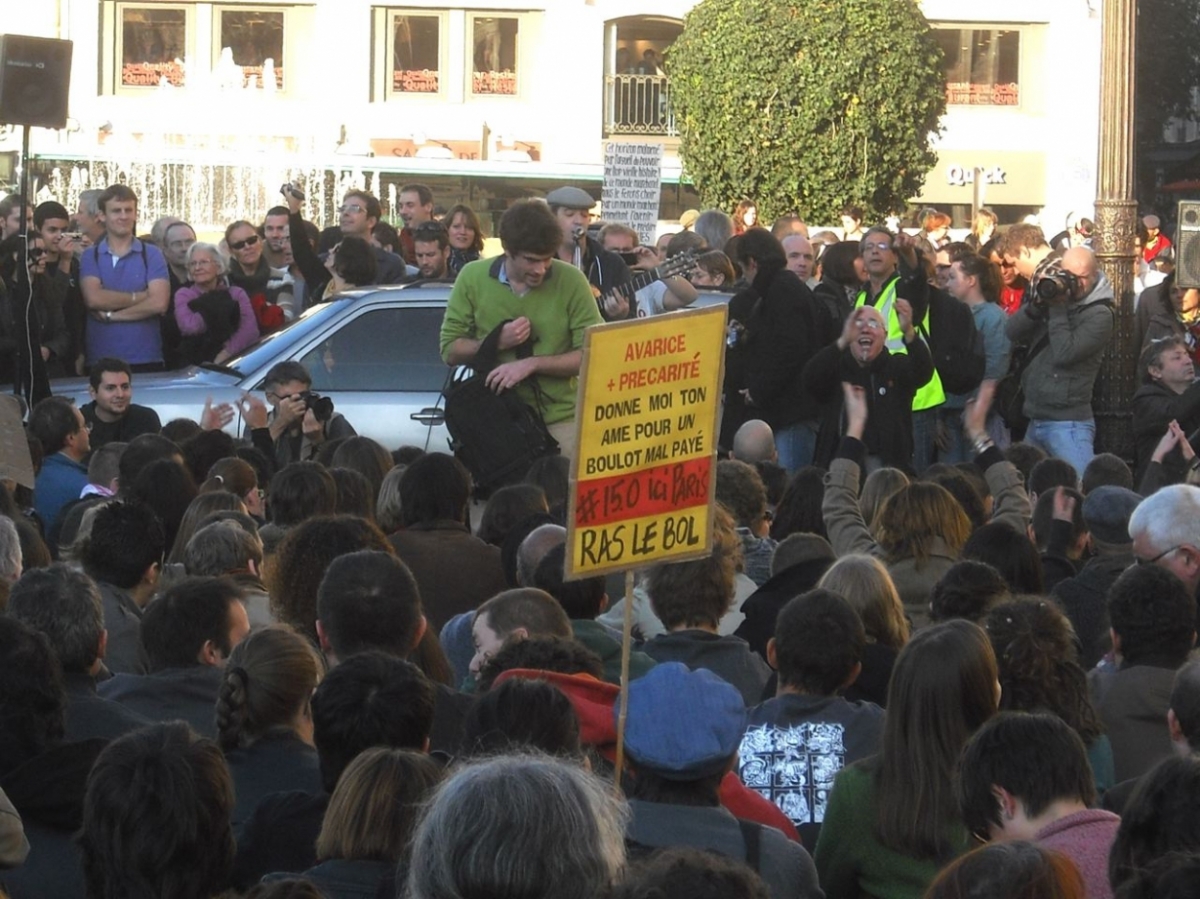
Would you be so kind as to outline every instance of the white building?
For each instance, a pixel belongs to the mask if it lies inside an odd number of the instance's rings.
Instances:
[[[33,129],[33,167],[46,191],[68,200],[80,189],[120,177],[142,194],[143,217],[176,211],[203,227],[265,212],[282,180],[297,177],[313,186],[311,214],[324,219],[342,183],[363,183],[386,200],[408,180],[429,183],[441,205],[467,201],[487,222],[514,198],[573,182],[599,195],[604,145],[610,139],[652,140],[664,143],[662,216],[669,219],[699,201],[681,179],[668,82],[643,55],[665,51],[695,0],[481,0],[465,6],[418,0],[395,6],[364,0],[220,0],[4,0],[7,31],[73,40],[69,126],[62,132]],[[948,107],[936,165],[914,205],[939,205],[966,227],[978,168],[988,181],[983,200],[1009,222],[1039,211],[1048,231],[1057,231],[1068,212],[1089,215],[1096,188],[1100,38],[1098,0],[1010,0],[1006,5],[963,0],[924,0],[923,8],[948,56]],[[5,135],[0,152],[19,149],[19,133]]]

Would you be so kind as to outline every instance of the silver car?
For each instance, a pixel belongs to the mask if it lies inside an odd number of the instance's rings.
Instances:
[[[155,409],[164,423],[180,417],[198,420],[208,397],[215,404],[234,403],[249,390],[261,393],[265,375],[277,362],[300,361],[312,376],[312,390],[333,400],[334,406],[361,435],[371,437],[390,449],[409,444],[431,451],[448,451],[448,435],[443,423],[441,392],[450,370],[439,356],[439,333],[451,284],[376,287],[351,291],[305,312],[299,319],[221,365],[208,363],[177,372],[134,374],[133,402]],[[79,404],[89,401],[86,379],[52,381],[53,393],[73,397]],[[244,433],[240,412],[226,429],[235,436]]]
[[[449,451],[449,436],[445,427],[441,394],[451,370],[439,356],[439,332],[452,283],[434,283],[373,287],[350,291],[306,311],[299,319],[222,364],[207,363],[176,372],[134,374],[133,402],[155,409],[163,423],[176,418],[199,420],[206,400],[234,405],[235,419],[225,430],[238,437],[245,429],[235,403],[245,392],[261,392],[266,374],[275,364],[285,361],[300,361],[312,376],[312,390],[329,398],[360,435],[371,437],[390,449],[409,444],[430,451]],[[89,401],[86,379],[62,379],[51,382],[54,394],[70,396],[80,405]],[[704,290],[693,307],[729,302],[728,292]]]

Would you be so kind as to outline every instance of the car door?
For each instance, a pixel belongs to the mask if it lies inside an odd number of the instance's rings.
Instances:
[[[333,400],[335,407],[361,435],[372,437],[390,450],[409,444],[430,451],[446,451],[448,444],[441,414],[441,393],[449,370],[439,356],[439,334],[445,307],[439,305],[398,304],[386,306],[370,306],[356,311],[341,320],[333,331],[305,350],[299,360],[312,375],[312,390]]]

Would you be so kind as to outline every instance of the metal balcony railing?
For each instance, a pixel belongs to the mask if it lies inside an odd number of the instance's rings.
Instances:
[[[670,87],[668,78],[662,75],[610,74],[605,77],[605,114],[604,131],[606,137],[616,135],[649,135],[678,136],[670,104]]]

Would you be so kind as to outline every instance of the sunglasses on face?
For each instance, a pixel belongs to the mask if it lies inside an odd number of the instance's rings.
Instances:
[[[243,240],[229,243],[230,250],[239,251],[247,247],[252,246],[258,243],[259,239],[259,235],[252,235]]]
[[[359,204],[344,204],[338,208],[339,213],[354,213],[356,214],[366,212],[365,207]]]

